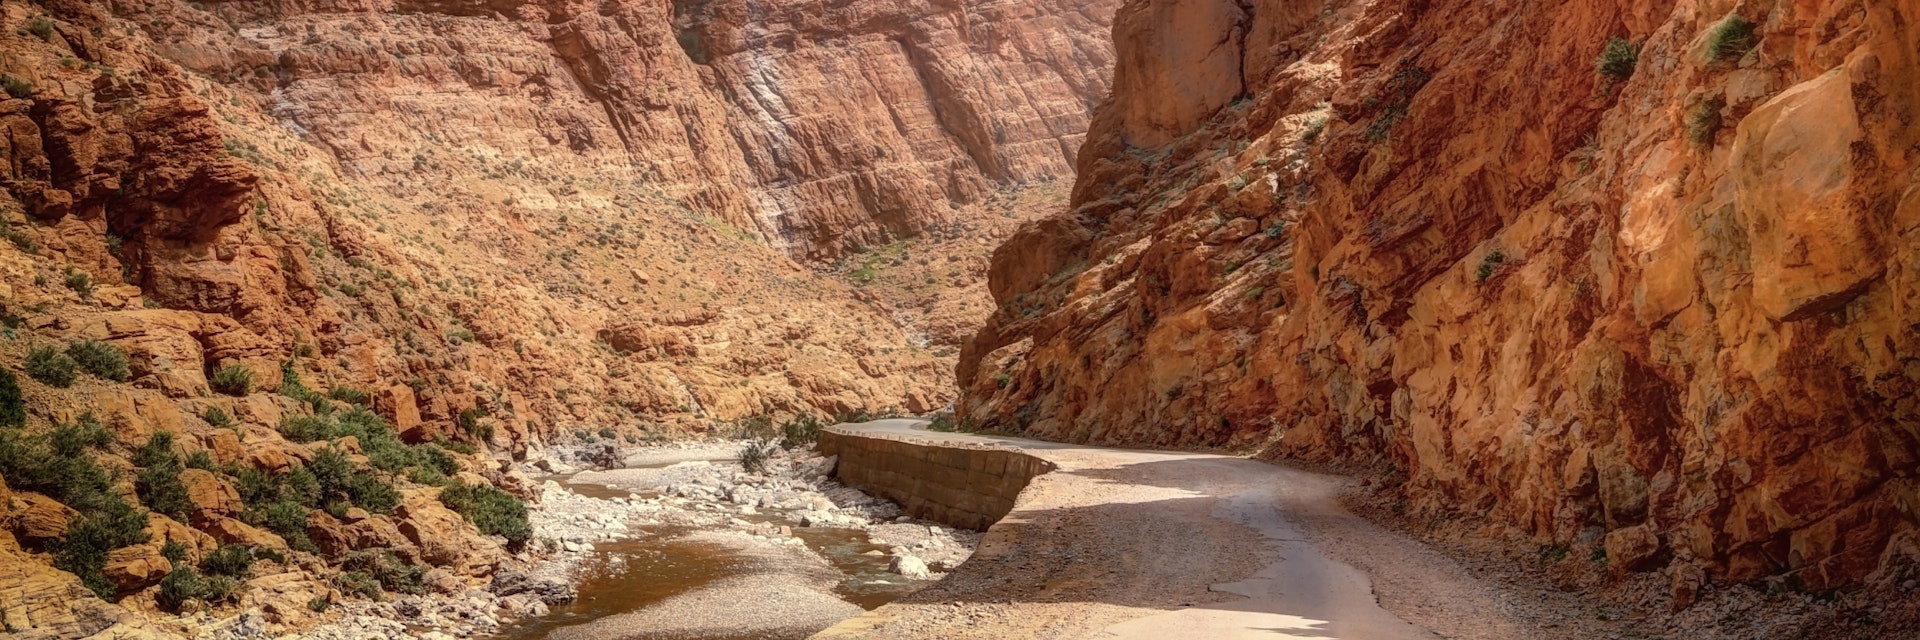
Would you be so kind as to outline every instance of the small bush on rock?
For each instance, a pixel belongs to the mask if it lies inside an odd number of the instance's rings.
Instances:
[[[44,384],[57,388],[65,388],[71,386],[77,378],[77,364],[73,359],[50,346],[40,346],[32,349],[25,363],[26,372],[33,378]]]
[[[215,392],[237,397],[248,395],[253,389],[253,376],[251,370],[242,365],[236,364],[229,364],[216,371],[209,379],[209,385]]]
[[[17,99],[29,98],[34,92],[34,87],[31,81],[8,74],[0,74],[0,87],[3,87],[7,95]]]
[[[214,406],[209,406],[203,411],[202,418],[211,425],[218,428],[233,428],[237,425],[225,411],[218,407]]]
[[[818,441],[820,430],[822,426],[817,418],[810,414],[801,414],[787,421],[782,426],[782,447],[790,449],[802,446],[809,446]]]
[[[1609,40],[1602,54],[1596,62],[1596,72],[1614,82],[1621,82],[1630,78],[1634,73],[1637,66],[1638,48],[1625,39],[1614,37]]]
[[[490,440],[493,434],[493,427],[482,420],[489,415],[484,408],[472,407],[461,411],[458,417],[458,422],[463,432],[467,433],[475,439],[484,442]]]
[[[424,578],[425,567],[404,562],[389,549],[370,549],[353,552],[343,560],[341,567],[348,573],[356,573],[370,577],[376,585],[375,591],[382,589],[409,595],[419,595],[427,592]],[[377,593],[369,597],[379,598]]]
[[[133,463],[142,468],[136,477],[135,488],[141,502],[154,512],[164,514],[176,520],[184,521],[192,506],[188,492],[180,477],[183,468],[180,458],[173,449],[173,436],[170,432],[158,431],[150,437],[148,443],[135,453]]]
[[[103,341],[88,339],[69,343],[65,354],[78,364],[81,368],[98,377],[109,380],[124,382],[130,379],[129,360],[125,353],[117,347]]]
[[[779,448],[777,441],[767,440],[754,440],[747,443],[739,453],[739,460],[744,470],[750,473],[759,474],[765,473],[768,463]]]
[[[66,274],[64,282],[68,288],[79,294],[82,299],[91,298],[95,284],[90,274],[80,270],[69,268]]]
[[[206,589],[205,580],[197,571],[190,567],[175,567],[160,583],[155,602],[165,611],[180,612],[187,603],[200,597]]]
[[[1756,34],[1756,25],[1739,14],[1734,12],[1715,25],[1709,33],[1708,54],[1713,62],[1730,62],[1738,59],[1756,46],[1759,40]]]
[[[364,391],[350,387],[336,386],[329,390],[328,395],[332,399],[351,404],[359,405],[363,407],[370,406],[370,395]]]
[[[362,571],[347,571],[336,575],[333,581],[335,587],[345,594],[360,596],[377,601],[382,599],[383,592],[379,582],[372,574]]]
[[[1690,141],[1704,147],[1712,146],[1722,125],[1721,110],[1726,106],[1723,98],[1716,96],[1694,106],[1687,120],[1687,134]]]
[[[504,536],[516,549],[532,536],[526,505],[512,495],[490,485],[470,485],[456,483],[440,492],[440,500],[445,506],[463,515],[484,534]]]
[[[245,578],[250,576],[250,571],[254,558],[253,548],[243,544],[230,544],[222,546],[201,561],[200,570],[210,575],[230,576],[236,578]]]
[[[17,376],[10,371],[0,368],[0,428],[20,428],[26,425],[26,416],[25,405],[22,391],[18,383]]]

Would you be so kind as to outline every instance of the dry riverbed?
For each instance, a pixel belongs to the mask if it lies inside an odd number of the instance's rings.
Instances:
[[[600,446],[556,448],[515,467],[521,475],[535,479],[538,500],[528,506],[536,539],[487,585],[456,592],[341,603],[339,619],[300,636],[317,640],[490,637],[595,640],[602,638],[800,638],[931,583],[971,555],[979,534],[903,517],[897,506],[838,484],[829,477],[834,461],[806,450],[780,451],[762,473],[748,473],[733,459],[742,442],[675,443],[619,453]],[[230,625],[229,637],[249,637],[252,625],[244,616]],[[621,468],[591,470],[611,462]]]

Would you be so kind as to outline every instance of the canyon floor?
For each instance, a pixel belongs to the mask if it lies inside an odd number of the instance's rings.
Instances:
[[[1380,527],[1340,507],[1342,478],[1228,455],[1110,449],[1010,438],[925,431],[924,421],[887,420],[851,428],[923,442],[1011,445],[1060,465],[1058,470],[1035,478],[1012,513],[989,531],[974,556],[940,583],[820,633],[815,638],[1269,638],[1273,637],[1394,639],[1448,637],[1501,638],[1603,637],[1613,630],[1554,613],[1556,607],[1533,594],[1476,578],[1465,566],[1415,540]]]

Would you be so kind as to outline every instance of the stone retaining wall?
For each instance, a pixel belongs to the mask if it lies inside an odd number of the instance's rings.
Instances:
[[[1025,453],[1007,449],[913,442],[870,434],[854,434],[828,427],[821,432],[817,447],[822,454],[838,456],[835,476],[843,483],[900,504],[909,515],[959,528],[984,530],[1010,512],[1018,495],[1035,476],[1054,470],[1055,464]]]

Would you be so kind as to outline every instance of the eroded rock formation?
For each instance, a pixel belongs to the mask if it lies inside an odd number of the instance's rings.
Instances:
[[[310,623],[344,555],[385,549],[432,567],[433,588],[455,591],[484,578],[509,552],[435,499],[437,479],[397,467],[367,472],[399,488],[401,506],[390,513],[289,506],[307,525],[268,526],[239,473],[287,474],[337,446],[362,470],[381,454],[358,436],[292,435],[311,412],[369,407],[410,446],[444,448],[438,471],[465,484],[526,488],[493,461],[560,441],[671,436],[765,415],[935,410],[956,397],[949,369],[971,318],[926,318],[938,306],[979,312],[985,259],[967,229],[1007,229],[1018,216],[995,210],[1069,176],[1095,101],[1108,91],[1112,51],[1106,28],[1117,1],[953,3],[855,0],[821,3],[630,0],[587,2],[186,2],[175,0],[39,0],[0,3],[0,336],[0,362],[23,386],[25,424],[0,424],[10,438],[33,438],[92,414],[114,433],[97,457],[131,475],[130,455],[163,430],[203,466],[176,474],[186,504],[169,517],[149,513],[150,536],[113,547],[101,579],[82,587],[48,564],[73,512],[35,488],[0,495],[0,591],[7,628],[64,637],[132,627],[157,610],[157,582],[225,542],[289,552],[288,573],[254,580],[239,606],[262,608],[279,630]],[[100,340],[127,355],[125,376],[78,375],[70,387],[25,374],[30,350]],[[897,272],[851,281],[828,264],[869,247],[924,235],[952,246]],[[120,599],[126,610],[91,601],[86,588]],[[167,541],[187,547],[184,559],[164,558]],[[910,294],[918,310],[892,308]]]
[[[1916,109],[1920,107],[1920,4],[1911,1],[1494,3],[1459,0],[1268,2],[1132,0],[1116,18],[1116,94],[1101,106],[1081,157],[1072,211],[1026,228],[996,253],[989,278],[1000,309],[962,355],[963,416],[975,424],[1088,442],[1261,447],[1269,455],[1370,464],[1388,470],[1413,509],[1491,517],[1549,544],[1619,549],[1621,570],[1672,564],[1734,580],[1781,575],[1814,590],[1854,583],[1915,553],[1916,345]]]

